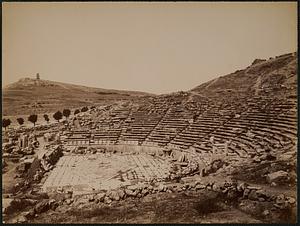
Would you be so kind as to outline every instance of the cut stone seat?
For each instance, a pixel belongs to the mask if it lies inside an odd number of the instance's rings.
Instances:
[[[139,125],[135,124],[136,125],[133,124],[132,124],[129,126],[133,129],[137,129],[141,130],[145,128],[153,128],[157,125],[155,124],[143,124],[145,125],[141,124],[137,124]]]
[[[164,139],[159,139],[151,138],[147,138],[147,141],[160,143],[165,144],[169,142],[168,140]]]
[[[246,151],[243,149],[241,149],[239,150],[231,146],[229,146],[228,149],[229,150],[233,153],[235,153],[239,156],[243,158],[246,158],[248,155],[247,151]]]
[[[87,138],[83,137],[70,137],[66,138],[66,140],[87,140]]]
[[[176,119],[172,120],[167,119],[163,119],[159,122],[162,124],[164,124],[177,125],[175,124],[180,125],[187,125],[188,123],[188,121],[187,123],[188,119],[180,120]]]
[[[185,130],[178,134],[178,136],[189,137],[195,137],[193,138],[201,137],[201,131],[195,131],[190,129],[186,129],[188,130]],[[205,134],[207,133],[202,133]]]
[[[117,140],[118,139],[95,139],[93,143],[95,144],[110,143],[114,144]]]
[[[271,135],[264,133],[266,132],[262,132],[257,130],[253,130],[252,133],[256,135],[256,137],[262,138],[262,139],[271,144],[274,144],[279,142],[281,140],[276,139],[274,135],[274,133],[270,134]],[[271,138],[268,138],[269,137]]]
[[[248,150],[246,151],[248,154],[249,150],[255,150],[253,151],[257,152],[256,150],[260,148],[261,148],[261,146],[257,141],[253,140],[252,142],[248,140],[247,141],[247,137],[243,136],[238,137],[240,138],[239,142],[240,146],[242,146],[244,150]]]
[[[213,137],[214,135],[214,141],[219,143],[220,144],[224,144],[225,142],[230,140],[231,139],[232,141],[233,137],[232,136],[230,137],[225,137],[221,135],[217,134],[212,134]]]
[[[243,118],[240,118],[241,120],[254,122],[261,123],[267,123],[265,122],[269,123],[270,119],[271,118],[261,117],[262,118],[255,116],[252,117],[246,116],[243,115]]]
[[[142,142],[138,140],[127,140],[125,141],[117,141],[118,144],[122,144],[133,145],[139,145],[139,142]]]
[[[162,134],[152,133],[147,137],[152,138],[166,139],[170,139],[176,136],[174,135],[176,134]]]
[[[148,133],[152,130],[145,131],[147,130],[137,130],[139,131],[135,130],[133,131],[131,130],[129,131],[123,132],[120,134],[125,135],[137,135],[142,134],[140,135],[145,135],[150,134]]]
[[[277,115],[282,114],[282,110],[281,112],[276,111],[273,109],[270,109],[266,110],[266,112],[256,111],[249,111],[244,114],[245,116],[250,117],[255,117],[266,118],[270,118],[277,117]]]
[[[282,123],[277,123],[272,120],[267,121],[262,119],[263,120],[252,119],[254,118],[248,118],[248,120],[251,119],[253,124],[254,123],[255,123],[263,127],[271,127],[269,126],[280,128],[291,128],[295,130],[296,130],[296,125],[292,125],[294,126],[292,128],[290,124],[281,122]]]
[[[193,125],[197,126],[196,125],[208,126],[212,126],[220,124],[220,121],[217,119],[218,120],[214,119],[216,120],[212,119],[205,119],[201,118],[200,120],[199,117],[197,121],[196,119],[196,121]]]
[[[193,134],[190,134],[190,131],[183,133],[177,135],[178,138],[193,140],[197,140],[205,138],[209,132],[198,132],[197,135]]]
[[[144,136],[145,137],[139,136],[130,136],[126,137],[121,137],[117,140],[145,140],[146,137]]]
[[[227,131],[229,132],[225,131],[221,130],[222,131],[215,131],[212,133],[211,134],[212,136],[220,138],[227,140],[228,140],[232,137],[236,136],[237,135],[233,132]]]
[[[281,129],[276,128],[266,127],[257,127],[256,126],[255,131],[263,132],[267,134],[273,135],[273,136],[277,135],[281,137],[283,137],[283,135],[280,130]]]
[[[182,134],[177,135],[174,139],[186,140],[194,142],[195,141],[200,139],[204,137],[203,135],[199,134],[195,135],[195,134],[184,133]]]
[[[172,139],[177,135],[175,134],[171,134],[173,135],[169,134],[161,134],[151,133],[146,137],[149,138],[161,139],[165,139],[169,140]]]
[[[218,128],[219,127],[214,128],[210,127],[190,127],[188,131],[192,133],[202,133],[204,134],[209,133],[214,130]]]
[[[119,128],[110,128],[108,129],[103,129],[99,130],[101,129],[97,129],[93,132],[96,133],[111,132],[115,132],[116,133],[121,131],[123,129]]]
[[[73,131],[71,132],[66,133],[69,134],[75,134],[73,135],[78,134],[86,134],[90,132],[88,131]]]
[[[148,135],[146,134],[123,134],[119,137],[122,138],[131,138],[134,137],[132,138],[139,137],[143,137],[144,138]]]
[[[193,138],[179,137],[175,137],[172,141],[171,139],[171,143],[176,142],[181,142],[186,143],[190,145],[194,144],[195,142],[199,140],[199,138]]]
[[[281,118],[279,119],[274,117],[270,118],[263,118],[260,120],[259,120],[256,118],[252,118],[248,117],[247,119],[249,120],[249,119],[254,121],[263,122],[263,123],[266,122],[270,123],[274,125],[283,126],[281,127],[291,126],[295,126],[297,125],[297,121],[295,121],[289,120],[285,118]]]
[[[281,124],[288,125],[296,127],[298,122],[297,119],[281,118],[278,118],[274,119],[269,120],[274,124]]]
[[[172,131],[176,132],[184,130],[187,126],[170,125],[164,125],[160,124],[158,127],[158,129],[166,130],[167,131]]]
[[[297,132],[292,130],[289,128],[285,126],[276,125],[270,124],[272,123],[267,124],[263,122],[252,121],[252,123],[248,122],[241,122],[242,124],[251,126],[253,127],[254,123],[258,130],[259,129],[263,129],[267,128],[271,131],[276,130],[280,132],[281,134],[282,132],[291,134],[295,136],[297,133]]]
[[[143,137],[124,137],[126,138],[122,137],[124,138],[118,140],[123,141],[143,141],[146,139]]]
[[[192,145],[194,142],[194,141],[183,140],[179,139],[174,139],[169,143],[179,145],[183,145],[187,147]]]
[[[290,138],[291,139],[295,139],[293,138],[297,137],[297,130],[295,130],[292,128],[279,128],[274,126],[270,127],[274,130],[276,130],[280,132],[280,133],[285,135],[285,136]]]
[[[203,123],[196,122],[194,123],[191,125],[190,124],[190,128],[195,128],[193,129],[202,128],[217,128],[222,124],[218,123],[220,122],[216,123],[205,124]]]
[[[248,153],[250,149],[251,150],[255,150],[257,147],[254,143],[248,140],[248,137],[246,137],[242,135],[238,137],[232,137],[231,141],[232,140],[233,141],[243,148],[246,153]]]
[[[292,101],[291,103],[277,104],[273,105],[273,108],[276,109],[276,108],[279,109],[290,109],[295,107],[295,105]]]
[[[172,130],[174,130],[174,132],[177,131],[181,131],[187,126],[181,126],[173,125],[175,126],[169,125],[163,125],[165,126],[161,125],[160,124],[159,129]]]
[[[119,138],[117,137],[110,137],[106,136],[108,137],[99,137],[93,139],[95,140],[116,140]]]
[[[278,123],[272,123],[272,128],[276,128],[290,131],[297,131],[297,125],[292,125],[286,124],[280,123],[282,124]]]
[[[170,118],[164,118],[162,122],[167,123],[179,123],[186,124],[187,119],[188,120],[187,118],[182,118],[184,117],[177,115],[173,115],[175,116],[171,116]]]
[[[273,132],[273,137],[275,138],[276,136],[277,140],[281,141],[285,138],[292,139],[290,140],[295,140],[296,138],[296,136],[294,135],[284,133],[283,134],[281,130],[278,130],[274,128],[273,129],[267,128],[260,128],[259,131],[268,132],[270,133]]]
[[[152,132],[154,133],[161,134],[163,133],[168,135],[171,134],[176,134],[176,131],[172,129],[169,129],[165,128],[167,129],[164,128],[159,127],[155,128]]]
[[[220,129],[222,128],[226,130],[238,130],[247,128],[248,126],[240,124],[240,123],[233,120],[227,123],[222,127],[220,127]]]
[[[197,153],[212,153],[212,149],[210,148],[202,147],[198,146],[194,146]]]
[[[157,142],[161,144],[166,144],[170,142],[170,140],[168,139],[152,138],[147,138],[145,139],[146,141]]]
[[[70,145],[88,145],[90,143],[89,140],[67,140],[64,142]]]
[[[94,136],[103,136],[108,135],[115,136],[119,136],[121,133],[121,131],[117,133],[112,133],[108,132],[104,133],[95,133]]]
[[[153,138],[166,139],[170,139],[175,137],[176,136],[175,132],[174,134],[160,134],[151,132],[147,137],[149,138]]]
[[[91,135],[95,137],[109,136],[118,136],[122,133],[120,132],[118,133],[109,133],[97,134]]]
[[[220,127],[218,126],[214,127],[200,126],[201,125],[195,126],[194,124],[189,127],[188,128],[186,131],[188,131],[192,133],[195,133],[203,131],[204,132],[209,132],[218,128]]]

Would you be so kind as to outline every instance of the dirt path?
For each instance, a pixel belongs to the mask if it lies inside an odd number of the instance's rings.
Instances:
[[[261,86],[261,81],[262,83],[261,79],[262,81],[261,76],[258,76],[257,80],[254,86],[255,90],[255,94],[256,96],[259,95],[260,88]]]

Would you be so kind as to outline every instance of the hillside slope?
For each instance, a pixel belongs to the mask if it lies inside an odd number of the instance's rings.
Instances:
[[[217,78],[213,80],[200,85],[192,89],[191,92],[195,92],[209,97],[224,96],[222,95],[229,96],[226,94],[235,95],[267,95],[285,95],[288,93],[294,93],[297,86],[297,57],[296,53],[291,53],[264,60],[256,59],[250,66],[245,69],[236,71],[236,72],[223,76]]]
[[[76,85],[44,80],[39,80],[28,78],[23,78],[16,82],[7,86],[2,90],[3,98],[3,115],[7,115],[28,114],[33,113],[34,108],[37,113],[38,113],[55,111],[66,107],[70,108],[91,105],[103,104],[103,103],[121,100],[130,100],[139,97],[153,95],[151,94],[134,91],[125,91],[106,89],[89,87]]]

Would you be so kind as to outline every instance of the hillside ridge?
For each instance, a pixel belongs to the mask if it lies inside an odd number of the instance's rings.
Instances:
[[[270,57],[268,60],[264,59],[255,59],[250,66],[244,69],[238,70],[232,73],[226,75],[220,76],[217,78],[201,84],[188,91],[190,91],[202,93],[206,93],[208,95],[212,95],[218,92],[224,92],[229,91],[238,93],[249,92],[258,94],[258,90],[266,88],[270,86],[277,86],[277,88],[288,86],[288,84],[286,84],[291,77],[292,79],[292,83],[296,82],[297,66],[297,52],[294,52],[274,57]]]
[[[92,91],[96,90],[100,91],[101,90],[105,92],[127,92],[144,95],[155,95],[155,94],[139,91],[110,89],[94,87],[87,86],[83,85],[79,85],[70,83],[66,83],[49,80],[40,79],[38,80],[34,78],[25,77],[21,78],[16,82],[12,83],[11,83],[2,88],[5,92],[8,89],[12,89],[17,88],[21,86],[31,86],[31,85],[48,87],[55,86],[60,86],[67,89],[74,88],[89,90],[93,90]]]

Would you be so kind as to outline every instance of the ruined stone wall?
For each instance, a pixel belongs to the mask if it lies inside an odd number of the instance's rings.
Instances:
[[[112,152],[114,151],[126,153],[145,153],[159,155],[163,155],[163,148],[155,146],[142,146],[138,145],[122,144],[109,144],[105,145],[97,145],[92,147],[98,148],[97,147],[101,148],[105,148],[108,151]]]

